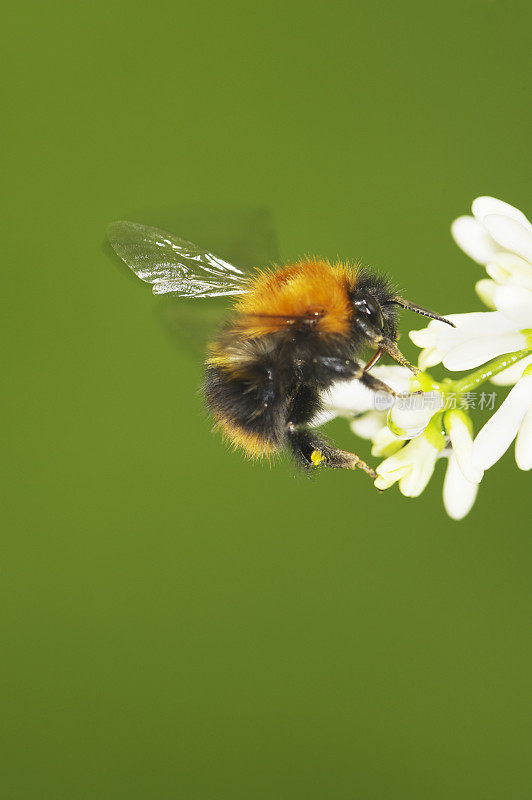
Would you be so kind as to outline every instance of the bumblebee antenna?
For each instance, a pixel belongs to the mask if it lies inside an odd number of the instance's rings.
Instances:
[[[440,321],[454,327],[456,327],[454,323],[430,310],[397,296],[395,296],[390,302],[398,305],[405,309],[409,310],[434,320]]]

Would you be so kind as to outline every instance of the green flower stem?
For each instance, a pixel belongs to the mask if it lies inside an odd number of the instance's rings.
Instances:
[[[494,376],[531,354],[532,346],[522,350],[500,356],[459,380],[445,379],[440,383],[433,378],[428,372],[420,372],[413,379],[423,392],[436,391],[443,395],[460,395],[476,388]]]
[[[532,349],[528,348],[512,353],[503,355],[482,366],[482,367],[466,376],[462,379],[454,382],[456,392],[461,393],[472,390],[491,378],[529,355]]]

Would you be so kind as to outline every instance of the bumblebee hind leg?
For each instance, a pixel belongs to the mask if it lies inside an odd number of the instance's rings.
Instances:
[[[373,469],[354,453],[336,448],[316,432],[303,426],[298,426],[291,421],[287,425],[287,443],[296,460],[304,469],[308,470],[322,466],[341,469],[361,469],[374,480],[377,476]]]
[[[333,446],[313,428],[308,427],[321,408],[320,394],[316,388],[308,385],[301,385],[295,395],[288,413],[288,420],[286,424],[286,443],[298,464],[308,471],[320,466],[343,469],[361,469],[369,475],[373,480],[377,477],[375,471],[354,453],[339,449]]]

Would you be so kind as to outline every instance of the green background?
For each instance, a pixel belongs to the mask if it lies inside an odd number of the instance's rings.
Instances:
[[[257,262],[269,211],[283,261],[308,253],[355,258],[387,270],[413,299],[445,312],[480,309],[472,285],[484,272],[453,245],[448,226],[480,194],[494,194],[530,212],[530,3],[523,2],[369,3],[13,3],[3,23],[3,303],[5,374],[4,516],[1,551],[2,798],[191,798],[364,798],[531,798],[531,581],[532,543],[527,499],[531,476],[517,470],[511,451],[486,477],[473,513],[460,524],[447,519],[441,504],[442,463],[423,497],[406,500],[395,488],[379,497],[363,474],[325,472],[311,482],[298,477],[286,461],[270,467],[248,463],[213,436],[198,393],[202,360],[167,332],[165,305],[103,249],[105,226],[117,217],[160,225],[230,256],[238,245]],[[356,444],[344,420],[330,425],[331,435],[345,447]],[[417,318],[403,316],[402,331],[422,326]]]

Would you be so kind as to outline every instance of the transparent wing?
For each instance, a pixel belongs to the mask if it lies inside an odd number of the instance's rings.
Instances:
[[[111,245],[120,258],[145,282],[153,284],[153,294],[175,293],[182,297],[213,297],[247,293],[250,278],[241,270],[197,246],[183,239],[153,227],[126,221],[118,221],[111,224],[108,229],[108,238]]]

